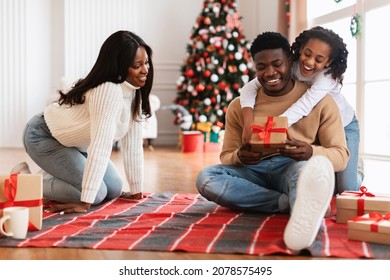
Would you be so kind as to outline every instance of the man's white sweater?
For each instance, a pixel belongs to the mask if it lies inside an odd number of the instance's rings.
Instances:
[[[142,126],[140,122],[132,119],[131,105],[137,88],[125,81],[121,84],[107,82],[87,92],[84,103],[72,106],[54,103],[47,107],[44,113],[45,120],[53,136],[63,145],[67,147],[74,147],[83,152],[87,152],[88,156],[83,176],[81,202],[93,203],[104,176],[111,155],[112,147],[115,141],[121,140],[121,148],[126,176],[131,194],[142,192],[143,182],[143,167]]]

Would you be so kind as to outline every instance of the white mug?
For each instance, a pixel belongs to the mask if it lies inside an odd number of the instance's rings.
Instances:
[[[8,207],[3,210],[3,216],[0,220],[0,231],[3,235],[11,237],[15,239],[25,239],[27,234],[28,229],[29,215],[29,209],[26,207]]]

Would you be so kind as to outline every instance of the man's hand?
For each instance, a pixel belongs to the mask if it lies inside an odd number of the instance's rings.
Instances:
[[[91,206],[91,204],[90,203],[80,202],[78,203],[72,203],[60,204],[56,204],[45,209],[45,211],[50,212],[60,212],[60,214],[79,213],[86,213],[89,209]]]
[[[244,142],[240,147],[238,151],[238,156],[241,162],[246,165],[252,165],[256,164],[260,162],[263,156],[263,154],[261,153],[252,152],[251,150],[251,146],[248,142]]]
[[[286,144],[294,147],[281,149],[277,150],[279,151],[281,155],[294,159],[298,161],[307,160],[311,158],[313,154],[313,150],[312,146],[305,142],[297,140],[290,138],[292,139],[286,140]]]

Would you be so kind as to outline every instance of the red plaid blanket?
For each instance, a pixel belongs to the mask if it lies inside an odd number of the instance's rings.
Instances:
[[[156,194],[147,194],[144,199],[136,201],[117,199],[92,208],[87,214],[70,214],[60,215],[56,213],[44,213],[43,227],[41,231],[29,232],[26,240],[15,240],[0,236],[0,247],[51,247],[156,251],[185,251],[191,253],[235,253],[255,255],[285,254],[292,255],[299,253],[287,249],[283,241],[283,232],[288,220],[288,215],[275,214],[271,215],[255,213],[246,213],[229,210],[206,200],[198,194],[182,194],[160,193]],[[306,250],[314,257],[365,258],[390,259],[390,246],[348,240],[347,233],[347,226],[343,224],[336,224],[334,218],[325,219],[320,231],[313,245]]]

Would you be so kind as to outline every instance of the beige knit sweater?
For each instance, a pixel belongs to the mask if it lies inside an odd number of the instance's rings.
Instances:
[[[331,96],[327,95],[317,104],[309,114],[288,128],[288,133],[295,139],[303,141],[311,145],[313,149],[313,155],[322,155],[328,157],[332,163],[335,171],[341,171],[345,169],[349,159],[349,152],[347,148],[344,130],[339,109],[337,105]],[[238,157],[237,153],[242,141],[243,116],[240,103],[240,98],[238,97],[229,104],[226,119],[226,128],[223,146],[220,156],[222,164],[242,164]],[[284,112],[302,96],[306,91],[309,86],[296,80],[293,90],[287,94],[282,96],[274,97],[266,95],[260,87],[258,92],[254,109],[254,116],[278,116]]]
[[[141,123],[133,120],[131,116],[131,105],[137,89],[126,81],[121,84],[107,82],[87,92],[85,102],[76,106],[61,105],[54,103],[47,107],[44,113],[45,120],[53,136],[62,144],[67,147],[74,147],[83,152],[87,152],[88,156],[82,183],[81,202],[93,203],[104,176],[111,154],[113,143],[120,140],[125,171],[131,194],[142,192],[143,184],[143,168],[144,164],[142,142],[142,127]]]

